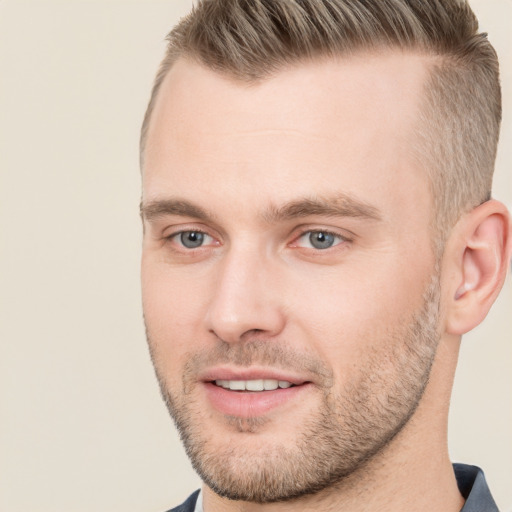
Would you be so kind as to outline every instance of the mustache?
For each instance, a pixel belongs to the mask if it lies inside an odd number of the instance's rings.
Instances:
[[[196,353],[190,353],[184,368],[183,383],[190,382],[199,373],[206,368],[219,365],[232,365],[240,367],[247,367],[259,365],[284,370],[291,370],[304,376],[309,377],[322,387],[331,387],[333,383],[333,371],[324,361],[310,354],[298,352],[285,344],[272,340],[253,339],[252,340],[234,343],[230,343],[220,340],[213,348]]]

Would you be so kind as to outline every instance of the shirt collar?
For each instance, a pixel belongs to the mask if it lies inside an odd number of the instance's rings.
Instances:
[[[479,512],[483,511],[490,512],[499,512],[496,504],[487,485],[483,471],[479,468],[475,466],[460,464],[453,464],[455,474],[459,490],[466,501],[464,506],[460,512]]]
[[[479,468],[475,466],[461,464],[455,463],[453,466],[459,490],[466,501],[464,506],[460,512],[481,512],[485,510],[487,512],[499,512],[496,504],[487,485],[483,471]],[[195,507],[194,512],[203,512],[203,495],[200,490]]]

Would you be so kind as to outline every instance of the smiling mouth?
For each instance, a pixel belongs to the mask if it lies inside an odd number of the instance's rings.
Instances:
[[[237,391],[241,392],[246,391],[254,392],[271,391],[278,389],[285,389],[296,386],[290,382],[272,379],[256,379],[254,380],[214,380],[212,383],[219,387],[232,391]]]
[[[233,372],[225,371],[223,375],[210,376],[203,381],[207,400],[212,407],[225,416],[241,418],[262,417],[269,413],[273,410],[297,402],[299,396],[306,397],[308,392],[312,387],[313,382],[283,375],[281,380],[278,375],[266,376],[268,378],[256,378],[264,375],[225,375]],[[247,380],[240,377],[252,377]],[[219,379],[214,377],[225,377]]]

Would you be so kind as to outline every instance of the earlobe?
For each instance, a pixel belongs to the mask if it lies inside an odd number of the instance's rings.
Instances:
[[[456,267],[454,273],[454,290],[447,309],[447,333],[461,335],[477,326],[486,316],[503,285],[509,265],[511,249],[511,227],[509,213],[503,204],[494,200],[490,200],[476,208],[462,218],[455,228],[455,240],[449,249],[452,253],[451,262]]]

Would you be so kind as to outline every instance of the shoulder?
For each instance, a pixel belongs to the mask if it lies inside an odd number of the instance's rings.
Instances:
[[[183,503],[180,505],[167,511],[168,512],[194,512],[198,495],[199,494],[199,490],[197,490]]]

